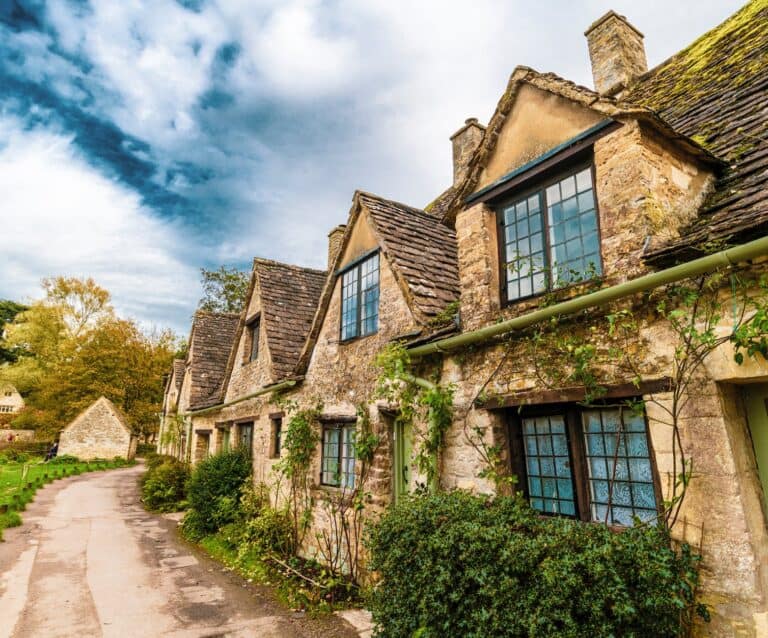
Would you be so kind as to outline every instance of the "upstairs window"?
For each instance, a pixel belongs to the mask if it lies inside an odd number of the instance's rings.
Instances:
[[[322,426],[321,484],[336,487],[353,488],[355,484],[355,423],[327,423]]]
[[[600,275],[601,267],[598,220],[591,165],[578,168],[525,192],[498,208],[502,264],[504,272],[502,279],[502,295],[506,301],[522,299]]]
[[[343,341],[375,333],[378,329],[379,288],[379,255],[377,253],[360,261],[352,266],[342,274],[341,339]]]
[[[576,405],[543,410],[525,409],[513,418],[510,435],[514,471],[520,480],[519,485],[534,508],[545,514],[554,514],[622,526],[631,526],[636,518],[644,522],[654,522],[659,513],[645,415],[627,407],[581,407]]]
[[[260,317],[257,317],[248,324],[248,330],[250,342],[250,346],[248,358],[249,363],[258,359],[259,351],[260,323]]]

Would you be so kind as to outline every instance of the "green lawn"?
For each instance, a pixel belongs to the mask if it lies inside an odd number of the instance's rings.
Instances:
[[[33,458],[25,462],[15,462],[11,461],[0,463],[0,540],[4,528],[21,525],[21,518],[18,512],[23,511],[26,507],[27,503],[31,502],[37,489],[47,483],[60,478],[80,474],[84,472],[124,467],[131,464],[121,460],[104,460],[85,462],[78,461],[66,462],[43,463],[42,458]]]

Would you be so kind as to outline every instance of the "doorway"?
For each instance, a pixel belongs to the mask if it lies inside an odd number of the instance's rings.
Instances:
[[[411,491],[413,476],[412,466],[413,462],[412,457],[412,428],[410,423],[404,423],[399,419],[395,419],[393,427],[393,492],[394,502],[396,503]]]
[[[755,384],[743,386],[744,403],[760,481],[762,486],[764,504],[768,512],[768,384]]]

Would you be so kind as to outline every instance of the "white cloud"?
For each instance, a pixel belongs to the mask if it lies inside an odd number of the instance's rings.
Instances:
[[[0,252],[0,296],[19,300],[38,297],[40,277],[57,275],[90,276],[112,292],[115,305],[122,312],[145,321],[174,322],[177,331],[184,331],[198,292],[196,271],[175,257],[177,242],[182,241],[176,228],[148,215],[142,208],[138,196],[99,174],[76,154],[69,138],[47,130],[22,131],[17,119],[0,119],[0,226],[3,248]]]

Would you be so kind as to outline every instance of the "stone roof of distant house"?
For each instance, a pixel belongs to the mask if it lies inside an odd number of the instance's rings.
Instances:
[[[173,376],[175,385],[177,392],[181,390],[186,363],[183,358],[173,360]]]
[[[112,415],[117,423],[126,431],[132,435],[132,431],[126,417],[123,413],[115,404],[103,395],[89,406],[80,412],[62,431],[67,431],[87,420],[91,417],[93,412],[100,406],[104,406]]]
[[[691,256],[693,248],[700,248],[709,243],[745,240],[768,231],[768,0],[754,0],[724,22],[701,37],[688,47],[644,75],[629,87],[623,99],[647,106],[678,131],[696,140],[715,155],[728,162],[729,167],[718,180],[715,190],[705,203],[697,220],[681,234],[680,238],[645,255],[650,261]]]
[[[269,260],[256,258],[254,262],[254,269],[258,278],[261,294],[261,324],[266,332],[268,346],[271,357],[275,381],[292,376],[309,333],[327,275],[325,271],[285,264]]]
[[[230,353],[240,317],[239,313],[217,313],[198,311],[195,315],[190,340],[190,349],[189,372],[191,376],[189,408],[193,410],[209,407],[221,401],[223,384]]]

